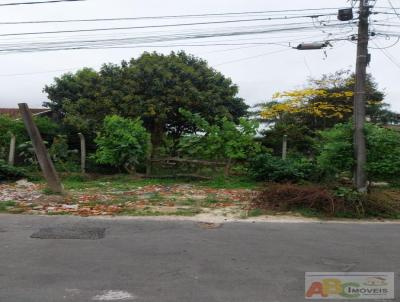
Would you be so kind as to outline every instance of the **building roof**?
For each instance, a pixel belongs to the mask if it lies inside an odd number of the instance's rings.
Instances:
[[[388,125],[384,127],[387,127],[385,128],[391,129],[396,131],[400,131],[400,125]]]
[[[19,118],[20,116],[20,114],[19,109],[15,108],[0,108],[0,115],[7,115],[14,118]],[[42,113],[51,111],[49,109],[41,108],[36,108],[32,109],[32,107],[30,110],[34,116],[35,115]]]

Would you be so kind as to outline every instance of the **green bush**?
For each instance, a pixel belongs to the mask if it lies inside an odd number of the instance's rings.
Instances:
[[[261,145],[255,141],[255,136],[260,123],[243,118],[239,118],[239,125],[225,118],[215,120],[215,124],[211,124],[198,114],[194,114],[181,108],[180,112],[188,121],[196,126],[202,134],[193,134],[181,137],[179,144],[179,150],[182,155],[192,157],[223,161],[244,161],[261,151]]]
[[[97,163],[102,164],[107,164],[116,167],[124,168],[128,173],[133,173],[138,165],[143,164],[146,162],[150,149],[150,135],[143,126],[141,120],[139,119],[132,120],[123,118],[119,116],[114,115],[105,117],[103,129],[97,136],[95,140],[98,148],[94,157]]]
[[[22,121],[16,121],[10,117],[5,115],[0,115],[0,158],[6,158],[8,153],[11,136],[12,132],[17,138],[18,142],[26,141],[27,135],[24,128]]]
[[[258,155],[250,161],[249,170],[251,176],[258,180],[267,181],[272,181],[281,182],[292,181],[309,180],[318,178],[318,170],[314,162],[311,161],[304,158],[289,158],[285,160],[279,157],[274,156],[268,153]]]
[[[317,163],[328,175],[333,175],[342,172],[351,172],[354,164],[353,154],[352,131],[352,124],[339,124],[328,130],[322,131],[320,132],[321,140],[317,146],[318,152]]]
[[[17,120],[10,117],[6,115],[0,115],[0,158],[5,159],[8,153],[11,136],[13,133],[16,137],[16,145],[19,146],[29,141],[29,137],[22,120]],[[42,136],[45,141],[52,141],[52,138],[60,131],[59,127],[55,122],[50,119],[46,117],[35,117],[35,122]],[[24,158],[22,159],[25,161],[31,161]]]
[[[400,133],[389,129],[380,127],[376,125],[366,124],[367,151],[367,170],[369,179],[388,180],[392,179],[400,174]],[[331,129],[320,132],[321,140],[318,146],[319,155],[317,161],[322,170],[331,175],[346,173],[351,175],[354,164],[353,149],[353,144],[352,123],[339,124]]]
[[[25,176],[24,172],[22,169],[18,168],[8,165],[5,161],[1,160],[0,161],[0,181],[13,180],[21,178]]]
[[[398,178],[400,174],[400,133],[393,130],[376,126],[368,125],[367,130],[367,146],[368,150],[367,161],[367,171],[372,179],[384,179],[389,180]]]

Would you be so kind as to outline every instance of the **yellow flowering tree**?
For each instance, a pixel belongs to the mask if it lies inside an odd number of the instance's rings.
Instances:
[[[341,70],[332,74],[328,74],[316,79],[309,79],[305,88],[275,93],[269,101],[269,102],[258,105],[260,109],[258,112],[260,119],[271,126],[264,131],[264,145],[275,150],[277,154],[281,152],[282,136],[287,134],[291,150],[312,155],[312,142],[316,135],[316,131],[331,128],[336,124],[349,121],[352,117],[355,80],[354,75],[349,71],[345,70]],[[391,116],[383,103],[384,93],[378,90],[377,85],[374,81],[371,76],[368,76],[367,95],[367,114],[371,121],[385,123]]]
[[[274,102],[264,108],[261,112],[261,117],[268,120],[276,120],[281,118],[285,114],[305,114],[322,118],[333,118],[342,119],[347,115],[352,112],[352,107],[351,102],[353,95],[353,91],[331,92],[325,89],[307,88],[306,89],[280,92],[276,93],[272,98]]]
[[[270,102],[264,104],[260,113],[261,118],[269,122],[274,122],[286,120],[296,121],[309,126],[314,129],[328,128],[339,122],[343,122],[348,120],[352,117],[354,90],[355,82],[353,74],[347,70],[342,70],[332,74],[324,75],[318,79],[310,79],[307,84],[306,88],[274,93]],[[377,89],[377,85],[369,75],[367,89],[367,112],[371,119],[379,119],[385,104],[383,102],[384,94]]]

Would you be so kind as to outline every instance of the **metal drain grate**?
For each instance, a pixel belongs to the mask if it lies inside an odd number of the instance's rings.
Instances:
[[[50,227],[48,228],[43,228],[36,232],[31,235],[31,238],[42,239],[70,239],[91,240],[95,240],[100,239],[105,237],[105,228],[91,227]]]

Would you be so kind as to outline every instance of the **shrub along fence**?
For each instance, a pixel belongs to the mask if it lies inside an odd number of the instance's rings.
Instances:
[[[227,171],[226,167],[229,163],[217,161],[212,161],[192,159],[188,159],[173,157],[169,157],[170,158],[151,159],[147,168],[146,175],[148,177],[163,177],[170,178],[183,177],[203,179],[210,179],[213,178],[202,174],[215,175],[219,172],[217,168],[224,168],[224,171]]]

